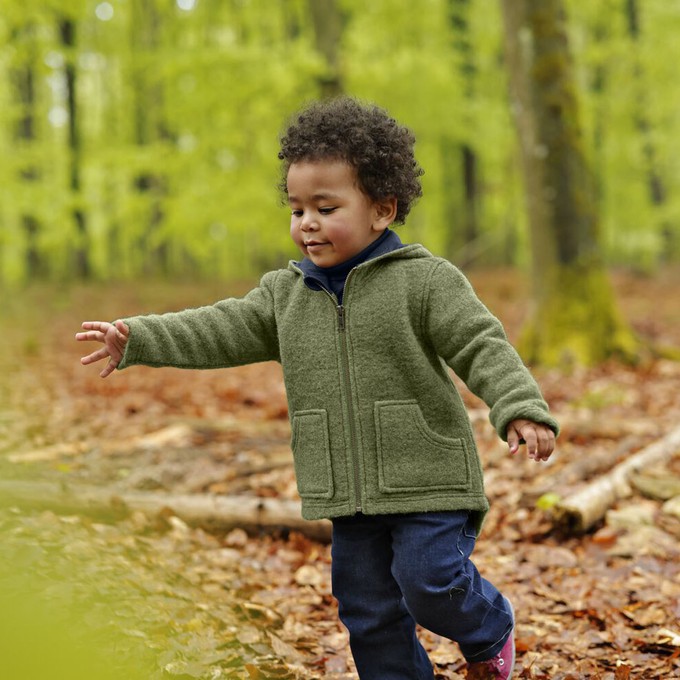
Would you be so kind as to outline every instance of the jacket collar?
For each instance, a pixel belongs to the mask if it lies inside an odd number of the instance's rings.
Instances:
[[[432,253],[421,244],[416,243],[404,245],[397,249],[374,257],[360,265],[356,265],[362,267],[370,265],[377,260],[392,259],[407,259],[429,257],[433,257]],[[289,260],[287,268],[299,274],[305,275],[301,265],[306,259],[299,261]]]
[[[351,270],[364,263],[395,251],[404,247],[399,237],[394,231],[387,229],[381,236],[359,253],[348,260],[337,265],[325,268],[319,267],[307,258],[297,262],[292,262],[302,274],[305,284],[312,289],[317,290],[321,288],[329,289],[333,287],[331,282],[339,279],[343,281]]]

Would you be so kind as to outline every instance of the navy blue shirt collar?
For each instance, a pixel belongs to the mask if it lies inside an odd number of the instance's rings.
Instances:
[[[401,248],[403,244],[396,232],[386,229],[381,236],[356,255],[342,263],[329,267],[319,267],[307,258],[295,263],[303,273],[304,281],[309,288],[316,290],[323,288],[336,294],[339,303],[341,303],[346,279],[351,270],[362,263]]]

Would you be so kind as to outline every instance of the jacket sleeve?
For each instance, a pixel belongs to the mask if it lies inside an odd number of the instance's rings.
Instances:
[[[123,369],[132,365],[145,365],[155,367],[167,366],[191,369],[204,369],[230,367],[270,360],[280,360],[274,309],[274,283],[277,272],[270,272],[262,277],[259,286],[249,292],[242,298],[229,298],[210,306],[159,315],[136,316],[124,320],[131,330],[124,356],[118,368]]]
[[[473,393],[482,398],[490,408],[490,420],[501,439],[506,440],[508,424],[515,419],[522,418],[545,424],[558,434],[560,426],[552,416],[536,382],[509,341],[500,322],[477,297],[469,282],[457,268],[445,260],[440,260],[432,273],[423,312],[426,329],[437,353],[467,385]]]

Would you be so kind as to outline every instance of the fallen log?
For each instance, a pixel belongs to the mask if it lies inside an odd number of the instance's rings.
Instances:
[[[126,455],[135,450],[158,450],[166,448],[180,448],[187,447],[191,442],[193,431],[187,424],[174,424],[150,433],[122,440],[104,441],[96,440],[81,442],[71,442],[61,443],[38,449],[10,454],[6,456],[8,461],[14,463],[25,463],[48,462],[64,458],[72,458],[96,449],[106,456]]]
[[[125,456],[137,450],[153,451],[171,448],[188,448],[197,436],[208,433],[231,433],[239,439],[250,437],[273,439],[288,443],[290,438],[290,427],[287,421],[276,421],[256,420],[251,422],[227,417],[217,420],[211,420],[195,418],[178,421],[152,432],[122,439],[103,441],[99,438],[76,442],[62,442],[40,448],[8,454],[5,459],[13,463],[26,463],[49,462],[65,458],[73,458],[95,450],[105,456]]]
[[[567,486],[572,488],[579,483],[586,483],[596,477],[606,473],[626,458],[631,455],[631,451],[636,451],[642,449],[642,444],[637,437],[625,437],[613,448],[599,447],[594,447],[587,456],[573,457],[566,463],[550,474],[538,476],[534,481],[533,485],[523,490],[522,495],[522,504],[526,507],[534,507],[541,498],[548,495],[551,497],[555,497],[555,490]]]
[[[571,532],[578,533],[585,532],[605,516],[606,511],[618,500],[631,495],[633,491],[630,481],[630,476],[652,465],[669,460],[680,451],[680,426],[659,440],[649,445],[616,466],[606,474],[594,480],[581,490],[557,503],[553,511],[554,520],[561,527]]]
[[[282,529],[295,530],[315,540],[330,542],[330,521],[307,521],[301,518],[299,501],[249,496],[223,496],[204,494],[176,494],[123,490],[111,487],[98,487],[50,482],[10,481],[0,481],[0,507],[16,507],[34,510],[48,509],[58,513],[81,514],[107,521],[113,521],[124,518],[136,510],[153,516],[173,514],[191,526],[199,526],[209,531],[224,532],[240,527],[251,533],[265,532],[269,533]]]
[[[658,424],[652,419],[611,418],[603,419],[593,418],[590,412],[584,413],[565,413],[559,415],[560,429],[560,440],[574,441],[589,441],[593,439],[600,439],[619,440],[627,436],[642,437],[654,437],[660,434]]]

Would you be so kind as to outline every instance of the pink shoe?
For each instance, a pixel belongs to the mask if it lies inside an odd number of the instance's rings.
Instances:
[[[497,655],[490,659],[483,661],[469,663],[467,669],[467,680],[508,680],[512,675],[515,665],[515,653],[514,628],[503,647]],[[510,606],[514,620],[514,612],[510,604]]]

